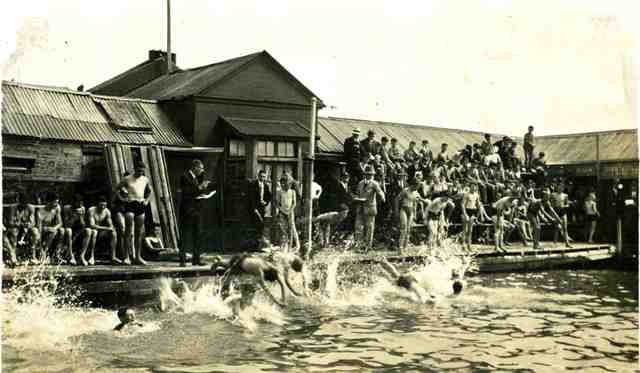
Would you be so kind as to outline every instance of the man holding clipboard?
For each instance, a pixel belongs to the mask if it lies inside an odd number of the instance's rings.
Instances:
[[[210,181],[204,179],[204,164],[198,159],[194,159],[190,169],[181,176],[180,183],[181,194],[180,215],[180,245],[179,249],[180,257],[180,267],[186,266],[186,251],[192,251],[192,265],[204,265],[200,260],[200,241],[202,221],[201,219],[202,201],[206,200],[214,195],[216,191],[207,191]]]

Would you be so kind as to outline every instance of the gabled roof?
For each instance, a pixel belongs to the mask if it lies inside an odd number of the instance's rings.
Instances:
[[[637,130],[631,129],[564,135],[540,136],[535,138],[535,153],[544,152],[547,163],[551,165],[557,164],[585,163],[599,161],[628,160],[638,160],[638,149]]]
[[[130,92],[166,73],[166,55],[154,58],[151,58],[100,84],[88,90],[90,92],[96,94],[115,96],[126,96]]]
[[[401,150],[407,149],[410,141],[415,141],[419,147],[423,138],[429,141],[432,151],[438,151],[441,143],[447,143],[451,152],[459,150],[470,144],[483,142],[485,132],[463,130],[388,122],[332,117],[318,117],[318,134],[320,138],[318,145],[319,151],[327,153],[342,153],[344,141],[352,135],[352,130],[358,128],[361,132],[360,140],[364,139],[368,130],[374,130],[378,141],[384,136],[390,139],[395,137],[398,141],[398,145]],[[491,134],[493,141],[497,141],[504,136],[500,134]],[[511,138],[519,143],[519,139]]]
[[[227,123],[237,135],[245,137],[276,137],[285,138],[308,139],[309,135],[309,131],[300,123],[293,121],[267,120],[248,118],[226,117],[221,116],[221,120]]]
[[[192,146],[189,142],[155,101],[117,97],[103,96],[61,88],[31,85],[4,81],[2,85],[3,100],[2,105],[2,135],[86,143],[153,144],[179,146]]]
[[[187,97],[196,96],[230,78],[239,71],[250,64],[262,58],[265,59],[284,74],[297,87],[310,97],[318,97],[306,87],[280,64],[266,51],[263,51],[191,69],[175,71],[169,75],[163,75],[136,89],[128,93],[127,96],[160,100],[181,99]],[[321,100],[318,106],[323,107]]]

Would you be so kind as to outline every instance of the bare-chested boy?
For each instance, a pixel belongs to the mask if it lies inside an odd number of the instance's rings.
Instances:
[[[447,223],[444,216],[445,209],[453,209],[455,205],[450,197],[446,196],[438,197],[432,200],[425,209],[427,215],[428,235],[428,242],[430,247],[436,246],[440,245],[444,235],[445,226]]]
[[[110,211],[107,207],[107,201],[104,196],[100,196],[97,205],[89,208],[88,213],[88,226],[96,232],[91,243],[91,251],[89,264],[93,265],[95,262],[95,247],[98,242],[105,240],[110,248],[111,250],[111,260],[112,264],[118,264],[122,262],[116,256],[117,236],[116,227],[115,229]]]
[[[467,250],[471,250],[471,244],[473,232],[473,227],[479,216],[481,210],[480,197],[478,190],[478,185],[472,182],[469,192],[464,194],[463,199],[461,204],[463,229],[464,244],[467,246]]]
[[[72,235],[72,245],[77,239],[81,239],[80,263],[86,267],[88,264],[84,257],[84,256],[91,241],[93,241],[95,233],[86,223],[85,219],[86,215],[86,210],[84,204],[82,195],[76,195],[72,205],[66,205],[63,207],[64,223],[65,228],[71,229]]]
[[[41,258],[45,259],[48,252],[53,251],[56,260],[61,261],[62,247],[64,245],[68,246],[69,263],[75,265],[76,261],[72,251],[71,232],[71,228],[64,228],[62,223],[61,208],[59,204],[59,198],[57,194],[53,192],[48,192],[45,198],[46,205],[37,211],[37,223],[40,234],[42,245],[42,253]],[[53,249],[52,245],[57,242],[57,246]]]
[[[291,286],[287,275],[283,277],[283,269],[277,264],[273,263],[257,254],[238,254],[227,260],[218,257],[214,258],[214,262],[211,268],[214,273],[224,272],[224,279],[221,291],[223,298],[229,297],[229,289],[233,280],[240,276],[245,275],[257,279],[258,283],[272,301],[280,306],[284,306],[286,299],[285,285],[294,295],[301,295]],[[281,301],[277,300],[267,287],[266,281],[273,282],[278,282],[281,292]],[[293,259],[291,266],[293,270],[301,272],[303,269],[302,261]],[[242,294],[243,298],[251,297],[252,294]],[[253,288],[249,291],[253,293]],[[245,292],[242,288],[240,289]]]
[[[142,234],[144,227],[145,217],[145,213],[151,194],[150,181],[145,175],[146,166],[141,162],[136,162],[134,175],[125,176],[118,185],[116,189],[124,203],[125,221],[125,237],[124,241],[125,251],[124,264],[130,264],[132,260],[135,263],[145,265],[146,263],[143,259],[141,254],[142,250]]]
[[[418,189],[421,185],[420,181],[414,177],[409,183],[409,186],[403,189],[394,200],[394,213],[398,220],[399,228],[400,232],[398,248],[401,253],[409,244],[411,228],[414,220],[414,214],[416,207],[416,203],[419,201],[423,201],[428,204],[429,200],[423,200],[419,194]]]
[[[505,220],[505,216],[510,210],[512,208],[513,202],[517,197],[508,195],[501,198],[493,204],[496,210],[494,226],[494,236],[495,250],[498,251],[506,252],[504,246]]]
[[[13,250],[12,257],[16,260],[16,254],[15,250],[22,244],[27,244],[30,250],[32,262],[36,260],[36,248],[40,242],[40,235],[36,225],[36,213],[35,206],[27,202],[26,195],[20,191],[17,197],[17,203],[9,205],[10,209],[7,227],[6,236],[10,243]]]

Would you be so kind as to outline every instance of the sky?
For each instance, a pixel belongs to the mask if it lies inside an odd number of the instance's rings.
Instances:
[[[236,0],[230,1],[172,0],[172,52],[177,53],[178,67],[191,68],[263,50],[267,51],[328,105],[319,115],[467,129],[521,136],[531,124],[539,135],[637,128],[639,67],[640,1],[634,0],[453,0],[387,1],[331,0],[315,1],[293,0]],[[20,0],[0,12],[0,73],[4,80],[56,86],[90,88],[146,60],[150,49],[166,49],[166,0],[112,0],[105,2],[74,0]]]

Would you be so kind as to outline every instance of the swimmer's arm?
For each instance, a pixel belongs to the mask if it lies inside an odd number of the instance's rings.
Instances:
[[[286,296],[284,286],[280,277],[279,275],[277,280],[280,286],[281,290],[282,302],[279,302],[275,297],[269,290],[265,282],[263,273],[261,270],[259,281],[260,285],[272,301],[282,307],[284,307],[284,301],[286,300]]]
[[[399,216],[399,202],[402,197],[404,193],[404,191],[400,193],[394,198],[394,201],[393,210],[395,217]]]

